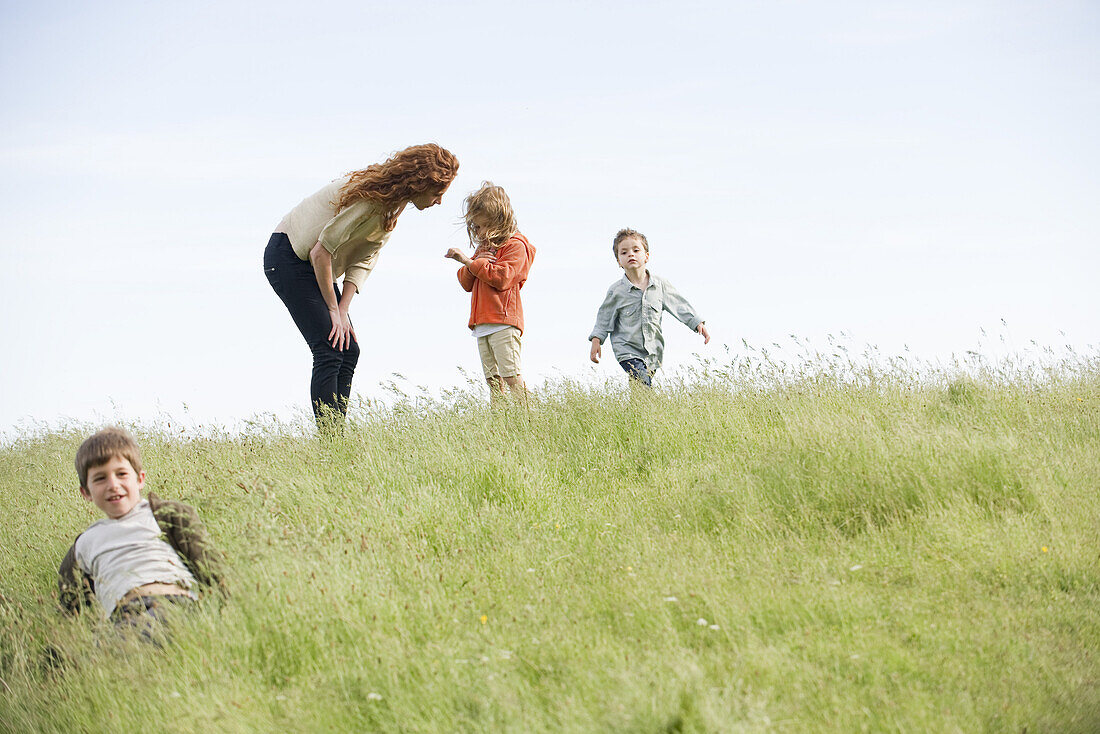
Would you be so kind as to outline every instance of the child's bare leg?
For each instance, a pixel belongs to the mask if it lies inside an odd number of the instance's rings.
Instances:
[[[504,394],[502,378],[498,375],[494,375],[493,377],[487,377],[486,381],[490,391],[490,405],[496,405],[504,396]]]
[[[503,378],[509,389],[509,396],[512,402],[518,405],[521,404],[528,409],[528,393],[524,382],[521,375],[517,375]]]

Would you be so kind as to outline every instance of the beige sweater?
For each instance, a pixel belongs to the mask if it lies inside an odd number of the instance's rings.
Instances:
[[[377,202],[360,200],[337,212],[333,203],[349,178],[343,177],[332,182],[302,201],[284,217],[274,230],[287,235],[296,254],[301,260],[308,260],[310,250],[319,241],[333,256],[332,266],[334,279],[343,276],[345,285],[350,281],[359,291],[375,265],[380,250],[392,233],[384,231],[382,212]]]

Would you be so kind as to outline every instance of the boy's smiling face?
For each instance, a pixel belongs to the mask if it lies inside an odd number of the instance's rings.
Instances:
[[[145,484],[145,471],[137,472],[128,460],[120,456],[114,455],[105,463],[89,468],[87,475],[87,487],[81,487],[80,491],[83,497],[92,502],[111,519],[118,519],[130,512],[141,501],[141,492]]]

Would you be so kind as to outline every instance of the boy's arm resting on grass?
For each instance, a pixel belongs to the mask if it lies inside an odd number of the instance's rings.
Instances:
[[[158,524],[170,543],[200,584],[209,587],[228,597],[228,589],[225,582],[223,569],[224,557],[212,544],[204,526],[193,507],[182,502],[162,500],[151,493],[148,497]]]
[[[498,290],[505,290],[514,286],[525,274],[528,268],[528,254],[527,249],[520,240],[510,240],[498,249],[495,258],[487,257],[474,259],[465,267],[478,279]]]
[[[76,548],[75,543],[70,547],[59,568],[58,575],[59,603],[62,611],[68,614],[78,614],[85,606],[91,606],[94,596],[94,585],[91,579],[85,574],[76,561]]]

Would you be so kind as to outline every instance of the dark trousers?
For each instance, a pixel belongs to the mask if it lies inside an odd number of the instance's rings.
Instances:
[[[652,375],[647,368],[644,361],[639,358],[630,358],[619,362],[620,366],[632,379],[637,381],[647,387],[652,387]]]
[[[313,369],[310,390],[311,403],[319,426],[325,413],[341,418],[346,414],[354,371],[360,354],[359,344],[353,339],[349,347],[341,351],[333,347],[328,340],[332,325],[327,306],[323,298],[311,263],[300,259],[294,252],[288,237],[283,233],[274,233],[271,237],[264,253],[264,268],[266,276],[273,289],[286,306],[313,355]],[[338,285],[333,283],[338,301],[341,294]]]

